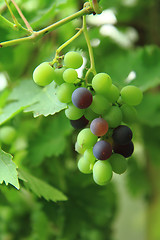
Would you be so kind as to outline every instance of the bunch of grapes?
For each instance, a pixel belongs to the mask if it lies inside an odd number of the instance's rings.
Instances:
[[[81,129],[77,137],[77,141],[75,145],[75,149],[80,155],[78,162],[78,167],[81,172],[85,174],[93,173],[93,180],[99,185],[105,185],[111,180],[113,173],[121,174],[125,172],[127,168],[127,158],[131,156],[134,150],[134,146],[132,140],[132,131],[126,124],[134,122],[137,116],[135,106],[141,102],[143,95],[140,89],[131,85],[123,87],[121,91],[113,84],[109,75],[105,73],[98,73],[93,78],[91,84],[87,84],[83,79],[79,79],[76,69],[82,66],[83,59],[79,52],[68,52],[64,57],[64,67],[54,69],[47,63],[42,63],[36,68],[33,74],[33,78],[36,83],[42,86],[45,86],[54,80],[58,85],[57,96],[60,102],[68,104],[65,113],[66,117],[70,120],[72,126],[76,129]]]

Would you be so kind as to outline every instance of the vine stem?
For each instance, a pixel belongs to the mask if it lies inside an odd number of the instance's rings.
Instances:
[[[82,16],[93,13],[93,8],[92,8],[89,6],[86,7],[79,11],[59,21],[41,30],[37,31],[33,31],[33,32],[30,36],[21,38],[8,41],[2,42],[0,43],[0,47],[6,47],[11,46],[22,43],[27,42],[33,41],[38,39],[42,37],[46,34],[50,32],[67,23],[81,16]]]
[[[85,76],[86,81],[88,77],[91,72],[95,75],[96,73],[95,64],[93,51],[89,37],[89,36],[86,23],[86,16],[83,16],[83,31],[85,38],[88,48],[90,60],[90,67],[87,72]]]
[[[14,23],[15,23],[16,26],[20,25],[19,24],[11,9],[7,0],[5,0],[5,2],[10,13]]]

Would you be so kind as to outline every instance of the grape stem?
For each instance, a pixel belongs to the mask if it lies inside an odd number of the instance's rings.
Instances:
[[[31,35],[29,36],[17,39],[7,41],[3,42],[0,43],[0,48],[5,47],[11,46],[26,42],[34,41],[39,39],[45,35],[61,26],[62,26],[67,23],[81,16],[82,16],[93,13],[93,9],[90,5],[86,5],[84,8],[77,12],[55,23],[50,25],[47,27],[41,30],[37,31],[29,32],[26,28],[26,31]],[[13,26],[12,25],[8,23],[9,26],[13,28]],[[1,19],[2,21],[2,18]],[[3,20],[4,22],[4,19]]]
[[[83,16],[83,29],[82,27],[84,35],[88,48],[90,60],[90,67],[86,73],[85,78],[87,84],[87,80],[90,73],[94,73],[92,74],[96,75],[95,63],[94,58],[93,51],[89,37],[89,36],[86,23],[86,16]]]

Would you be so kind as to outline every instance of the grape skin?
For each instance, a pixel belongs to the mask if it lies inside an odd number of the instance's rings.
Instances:
[[[115,128],[121,124],[122,118],[122,113],[119,107],[117,106],[112,106],[104,117],[105,120],[107,121],[110,128]]]
[[[96,94],[93,98],[93,100],[91,106],[90,105],[91,110],[97,114],[102,114],[106,112],[110,109],[111,105],[108,100],[104,97],[100,95]]]
[[[77,137],[77,141],[80,147],[81,146],[82,148],[86,148],[85,149],[93,147],[93,146],[97,141],[98,137],[93,134],[90,129],[91,128],[86,128],[82,130],[81,130]]]
[[[90,149],[86,149],[84,153],[84,159],[88,160],[89,162],[93,164],[94,163],[96,159],[94,155],[93,154],[93,148],[88,148]]]
[[[83,115],[82,117],[76,120],[70,120],[70,122],[73,128],[78,129],[84,128],[88,123],[89,122]]]
[[[67,53],[66,53],[64,57],[64,63],[67,68],[71,68],[78,69],[83,64],[83,60],[82,56],[77,52],[71,51]]]
[[[96,93],[100,94],[104,94],[105,96],[106,92],[106,90],[107,92],[109,88],[110,90],[112,83],[112,81],[109,75],[105,73],[99,73],[95,75],[92,80],[92,86]]]
[[[79,145],[77,141],[75,144],[75,151],[79,153],[79,154],[83,154],[84,153],[86,149],[85,149],[80,146]]]
[[[60,84],[64,83],[63,77],[63,73],[65,70],[65,68],[63,67],[61,68],[55,68],[54,72],[55,72],[54,82],[58,85],[62,85]]]
[[[72,84],[68,83],[65,83],[61,84],[58,88],[57,93],[57,97],[59,101],[63,103],[67,103],[71,102],[72,92],[73,94],[73,91],[77,88]]]
[[[130,157],[132,154],[134,150],[134,146],[132,141],[131,140],[128,144],[124,145],[114,144],[113,147],[113,151],[116,153],[118,153],[122,155],[126,158]]]
[[[83,109],[87,108],[91,105],[92,101],[93,98],[91,93],[88,89],[81,87],[79,88],[78,88],[73,92],[72,97],[72,101],[74,105],[78,108]]]
[[[138,87],[130,85],[128,86],[124,86],[126,87],[122,88],[121,93],[122,100],[129,105],[135,106],[139,104],[140,104],[141,100],[142,102],[143,94],[142,92]]]
[[[72,83],[74,83],[77,79],[78,75],[75,69],[71,68],[69,68],[65,70],[63,74],[63,78],[65,82]]]
[[[93,153],[96,158],[97,159],[101,160],[105,160],[109,158],[111,156],[112,152],[112,148],[111,144],[103,140],[98,141],[94,146],[93,149]]]
[[[91,123],[90,128],[92,133],[97,136],[102,136],[106,134],[108,130],[108,123],[102,118],[98,118],[94,119]]]
[[[112,172],[112,168],[109,162],[107,161],[103,161],[99,160],[94,164],[93,169],[93,178],[94,180],[97,184],[102,186],[107,184],[111,179],[113,174]]]
[[[122,156],[122,155],[115,153],[113,153],[109,159],[108,159],[111,165],[113,172],[118,173],[116,174],[121,174],[125,172],[127,168],[127,162],[125,158],[125,157]]]
[[[122,125],[118,126],[118,127],[114,129],[113,134],[112,136],[115,143],[121,145],[125,145],[130,142],[131,138],[132,140],[132,134],[133,136],[131,129],[128,127],[124,125]]]
[[[36,84],[40,86],[45,86],[49,84],[54,80],[55,76],[55,74],[54,69],[50,66],[48,62],[44,62],[42,63],[36,67],[33,73],[33,79]]]
[[[91,163],[86,159],[83,158],[85,157],[81,157],[78,162],[78,168],[80,171],[81,172],[85,174],[88,174],[92,172],[91,165],[90,167]]]
[[[120,107],[122,114],[123,122],[128,123],[134,123],[137,119],[137,113],[136,109],[132,106],[125,104],[124,104]]]
[[[114,103],[118,100],[120,93],[118,88],[113,84],[112,84],[110,89],[107,89],[106,93],[105,97],[106,96],[108,100],[112,103]]]
[[[71,103],[67,106],[69,107],[65,110],[65,114],[68,119],[72,120],[76,120],[80,118],[84,115],[84,110],[82,109],[77,108]]]

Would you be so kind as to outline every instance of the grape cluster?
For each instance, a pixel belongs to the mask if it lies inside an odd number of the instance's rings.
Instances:
[[[83,59],[80,53],[71,51],[64,56],[64,67],[54,69],[46,62],[39,65],[34,71],[33,78],[36,83],[41,86],[45,86],[54,80],[58,86],[57,95],[60,102],[68,104],[65,113],[66,117],[70,120],[72,126],[76,129],[81,129],[77,137],[75,149],[80,155],[78,162],[78,167],[81,172],[85,174],[93,173],[93,180],[99,185],[105,185],[111,180],[113,172],[119,174],[121,174],[125,172],[127,168],[127,158],[131,156],[134,150],[134,146],[132,140],[132,131],[126,124],[135,122],[137,115],[136,110],[134,107],[142,101],[143,95],[140,89],[131,85],[123,87],[121,91],[113,84],[109,75],[105,73],[99,73],[94,76],[91,84],[86,84],[84,79],[79,79],[76,69],[78,69],[83,63]]]

